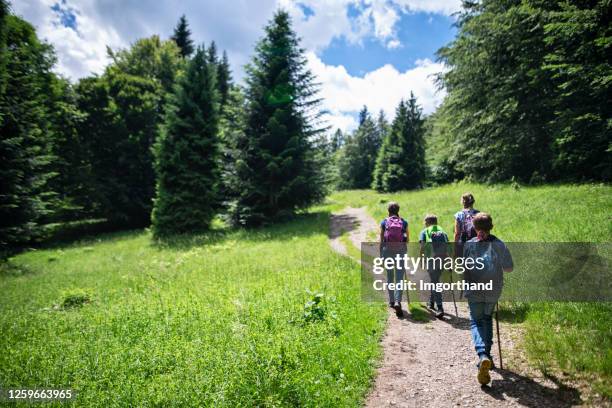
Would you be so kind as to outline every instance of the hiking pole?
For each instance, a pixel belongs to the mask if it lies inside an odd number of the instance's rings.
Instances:
[[[409,291],[410,290],[408,284],[407,286],[408,281],[407,276],[407,271],[405,271],[404,274],[404,280],[406,284],[405,288],[406,292],[407,311],[409,311],[410,302]]]
[[[496,321],[497,337],[498,346],[499,360],[500,369],[504,370],[503,369],[503,364],[501,346],[500,336],[499,321],[498,312],[499,314],[499,305],[500,304],[496,303],[496,308],[495,317]]]
[[[453,271],[454,270],[450,269],[450,275],[451,291],[454,305],[455,313],[455,314],[458,319],[458,311],[456,302],[455,295],[453,287]]]

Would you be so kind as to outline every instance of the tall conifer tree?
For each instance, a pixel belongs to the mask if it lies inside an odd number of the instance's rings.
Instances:
[[[180,48],[181,54],[184,58],[188,58],[192,54],[194,50],[194,46],[191,37],[191,32],[189,29],[187,20],[185,15],[182,15],[179,20],[173,34],[172,38]]]
[[[57,195],[50,190],[49,181],[54,175],[51,165],[53,161],[51,135],[49,127],[50,114],[46,104],[46,100],[52,74],[50,70],[55,60],[51,46],[40,42],[33,27],[25,21],[9,13],[6,3],[2,2],[0,6],[0,33],[3,41],[0,45],[2,61],[0,63],[0,171],[0,254],[6,254],[5,250],[11,246],[24,244],[39,236],[41,230],[38,224],[42,217],[50,213],[52,200]]]
[[[165,122],[162,133],[155,146],[155,166],[157,174],[157,190],[152,219],[154,235],[160,237],[175,234],[207,230],[216,210],[218,179],[218,109],[215,66],[209,62],[204,47],[199,47],[188,65],[186,73],[179,83],[166,111]]]
[[[289,14],[279,10],[265,29],[265,35],[256,48],[256,54],[247,70],[247,94],[248,103],[245,136],[236,143],[236,179],[230,184],[238,196],[230,210],[233,222],[245,225],[257,225],[292,214],[298,209],[306,207],[324,196],[324,183],[316,161],[312,139],[323,130],[317,128],[318,108],[317,89],[313,82],[313,75],[306,69],[306,60],[296,35],[292,29]]]
[[[402,100],[396,109],[396,115],[390,131],[384,141],[377,159],[372,187],[379,191],[391,192],[401,190],[406,190],[421,187],[425,176],[425,163],[424,128],[420,109],[412,92],[410,99],[406,102]]]
[[[224,50],[222,58],[219,62],[217,72],[218,87],[220,99],[220,105],[224,107],[227,102],[229,93],[229,91],[232,85],[232,79],[230,67],[228,59],[227,52]]]
[[[339,161],[339,171],[340,175],[339,184],[339,188],[345,189],[364,188],[369,188],[372,182],[372,176],[374,169],[378,152],[382,143],[381,134],[365,105],[359,113],[359,125],[354,134],[347,138],[346,143],[340,154]]]

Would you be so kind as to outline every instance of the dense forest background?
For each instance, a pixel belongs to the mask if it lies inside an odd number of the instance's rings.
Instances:
[[[392,118],[362,108],[357,129],[349,134],[328,127],[322,119],[315,77],[307,70],[304,55],[287,13],[280,11],[273,16],[256,48],[243,86],[233,82],[226,53],[218,51],[214,42],[198,45],[192,40],[186,17],[180,19],[171,38],[150,37],[138,40],[128,49],[108,50],[111,61],[102,74],[84,78],[74,83],[54,73],[55,55],[51,46],[38,38],[31,24],[11,13],[8,2],[0,0],[0,243],[3,253],[47,238],[62,226],[103,225],[110,228],[151,227],[155,237],[206,230],[217,215],[236,225],[255,226],[286,217],[322,199],[330,189],[374,188],[382,192],[420,188],[467,178],[477,181],[531,183],[598,180],[608,182],[612,175],[612,109],[611,24],[612,6],[609,1],[484,0],[464,2],[463,10],[457,17],[458,37],[437,52],[448,68],[436,78],[448,95],[434,114],[425,117],[409,88]]]

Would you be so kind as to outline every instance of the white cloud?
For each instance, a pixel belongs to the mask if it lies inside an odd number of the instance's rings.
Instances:
[[[23,16],[36,27],[39,37],[53,44],[58,57],[57,71],[71,78],[76,78],[90,74],[101,72],[107,63],[106,46],[117,47],[125,44],[120,35],[109,25],[102,24],[96,19],[92,17],[90,2],[84,2],[75,10],[78,30],[63,26],[60,22],[60,17],[50,9],[57,2],[53,0],[23,0],[13,5],[16,14]]]
[[[222,0],[189,0],[178,3],[171,0],[162,0],[144,3],[139,1],[61,0],[19,0],[12,3],[13,10],[35,26],[40,37],[49,41],[55,47],[58,57],[57,71],[73,79],[77,79],[92,73],[101,73],[107,61],[106,52],[107,45],[114,49],[127,46],[140,38],[158,34],[163,38],[169,38],[177,21],[182,14],[186,14],[192,31],[192,37],[196,43],[216,41],[218,48],[227,50],[235,78],[240,79],[243,75],[243,65],[247,63],[257,40],[262,34],[262,29],[277,7],[277,0],[264,0],[241,2]],[[77,31],[60,24],[59,16],[50,9],[57,2],[76,11]]]
[[[370,11],[373,22],[374,36],[380,39],[385,39],[391,37],[395,37],[395,26],[400,17],[395,9],[394,5],[385,1],[374,1],[370,7]]]
[[[329,45],[334,38],[343,38],[353,44],[359,44],[365,38],[371,36],[379,40],[384,44],[390,44],[392,48],[398,45],[396,25],[400,18],[401,6],[390,0],[278,0],[278,4],[289,11],[294,20],[296,30],[302,38],[304,47],[309,50],[320,51]],[[355,15],[349,17],[349,6],[353,9]],[[309,12],[305,12],[305,7]]]
[[[400,6],[407,11],[414,12],[423,12],[450,15],[460,10],[461,8],[461,0],[392,0],[399,6]]]
[[[350,0],[336,0],[332,1],[320,0],[294,1],[295,0],[278,0],[279,6],[287,10],[293,18],[294,25],[296,30],[302,39],[302,44],[306,49],[319,51],[327,47],[334,38],[344,37],[352,41],[358,38],[360,34],[357,29],[353,26],[347,14],[347,6],[354,2]],[[310,9],[315,14],[307,16],[303,7]]]
[[[401,44],[397,37],[397,23],[401,20],[401,13],[423,12],[450,15],[461,9],[461,0],[277,0],[278,5],[288,10],[294,20],[296,30],[302,38],[304,47],[309,50],[317,52],[325,48],[336,38],[345,38],[349,43],[358,44],[365,38],[370,36],[379,40],[389,49],[398,48]],[[348,12],[350,6],[356,15],[349,17]]]
[[[342,65],[337,66],[327,65],[315,54],[311,52],[307,54],[309,67],[321,84],[321,95],[325,109],[329,111],[328,122],[334,128],[339,128],[344,131],[353,129],[356,125],[354,115],[365,105],[373,113],[383,110],[388,118],[393,118],[396,106],[402,98],[408,98],[412,90],[425,113],[432,113],[441,102],[444,97],[444,91],[437,91],[434,81],[434,75],[444,70],[444,65],[427,60],[418,60],[414,68],[401,72],[391,65],[385,65],[373,71],[367,73],[362,77],[350,75]]]
[[[415,68],[401,72],[389,64],[360,76],[351,76],[342,65],[334,66],[324,64],[317,55],[336,38],[343,38],[354,45],[366,38],[377,38],[388,50],[403,47],[397,36],[397,26],[402,13],[419,12],[450,14],[460,9],[460,0],[265,0],[251,1],[211,0],[185,0],[179,4],[171,0],[142,3],[137,1],[63,0],[17,0],[13,5],[15,12],[34,24],[40,36],[53,44],[58,54],[58,71],[74,79],[94,73],[101,73],[107,62],[106,45],[113,48],[126,47],[137,39],[155,34],[168,39],[180,15],[186,13],[195,42],[217,41],[218,48],[227,50],[235,77],[239,82],[243,76],[243,67],[249,60],[256,42],[262,36],[262,29],[279,5],[288,10],[293,17],[296,30],[302,39],[302,45],[308,52],[309,66],[321,83],[328,124],[348,131],[356,126],[356,114],[365,103],[374,113],[382,108],[390,119],[400,98],[407,98],[412,90],[427,113],[432,112],[443,97],[443,93],[437,93],[431,75],[442,70],[443,65],[427,60],[417,61]],[[63,26],[58,15],[50,9],[58,3],[75,11],[77,30]]]
[[[401,43],[399,40],[395,39],[394,39],[387,42],[386,47],[389,49],[393,49],[400,48],[402,44]]]

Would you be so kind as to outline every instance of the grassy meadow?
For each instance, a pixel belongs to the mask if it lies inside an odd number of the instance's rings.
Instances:
[[[181,237],[163,245],[152,241],[148,230],[114,233],[17,255],[0,268],[0,382],[3,386],[70,387],[78,391],[78,406],[357,406],[361,404],[372,380],[387,312],[383,304],[367,304],[360,301],[359,265],[332,252],[328,244],[329,212],[348,206],[367,206],[373,217],[384,218],[387,200],[400,201],[403,216],[408,219],[413,240],[421,227],[421,218],[428,212],[438,213],[442,226],[451,232],[453,213],[459,209],[459,195],[468,190],[475,194],[478,208],[493,213],[496,235],[508,241],[608,241],[611,235],[612,188],[599,185],[523,187],[458,184],[394,195],[363,191],[334,192],[325,205],[314,208],[290,222],[251,231],[216,229],[207,234]],[[594,377],[596,389],[609,396],[612,371],[611,305],[560,304],[522,305],[526,335],[523,345],[532,361],[545,371],[563,370],[574,376]]]
[[[505,185],[484,185],[464,183],[458,183],[414,192],[404,192],[396,194],[379,194],[370,190],[346,191],[334,193],[330,199],[337,205],[366,206],[369,213],[377,219],[383,219],[387,214],[386,205],[389,200],[397,201],[401,207],[400,214],[408,220],[411,240],[418,241],[418,234],[423,227],[423,218],[428,213],[437,214],[440,225],[451,235],[454,223],[453,215],[460,209],[460,196],[468,190],[476,196],[476,208],[491,213],[495,225],[493,233],[506,242],[610,242],[612,235],[612,187],[603,185],[552,185],[532,187]],[[562,375],[569,379],[581,379],[592,383],[595,391],[612,399],[612,307],[611,303],[506,303],[504,316],[511,321],[524,324],[525,334],[522,346],[532,364],[547,375]]]
[[[385,305],[360,303],[358,265],[332,252],[328,244],[329,207],[319,207],[291,222],[250,232],[218,230],[204,235],[181,238],[161,247],[153,243],[148,232],[139,231],[110,234],[60,247],[30,251],[15,257],[1,270],[0,327],[0,382],[3,386],[70,387],[78,390],[78,406],[348,406],[359,405],[368,389],[380,351],[378,345],[386,315]]]

